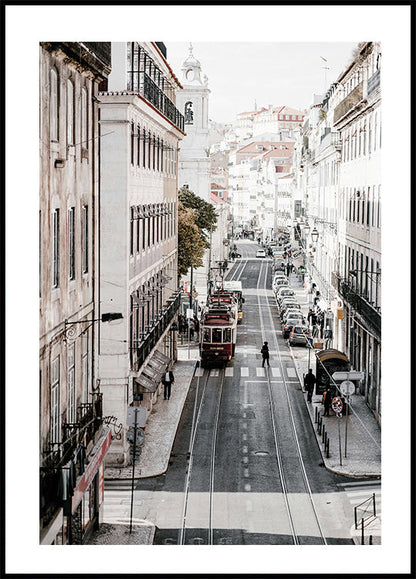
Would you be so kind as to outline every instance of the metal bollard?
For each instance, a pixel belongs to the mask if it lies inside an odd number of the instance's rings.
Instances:
[[[321,434],[322,426],[322,418],[323,417],[319,416],[318,421],[318,433]]]
[[[315,407],[315,418],[314,422],[317,423],[318,421],[318,409],[319,408]]]
[[[326,432],[325,429],[325,424],[323,424],[322,429],[322,441],[324,441]]]
[[[327,438],[326,445],[326,456],[328,459],[330,455],[329,450],[329,438]]]

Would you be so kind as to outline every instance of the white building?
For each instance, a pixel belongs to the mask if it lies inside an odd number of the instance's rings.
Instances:
[[[161,390],[160,379],[168,364],[175,359],[174,333],[171,328],[180,300],[177,288],[177,154],[179,142],[184,136],[183,117],[175,107],[175,96],[180,86],[165,57],[164,44],[150,42],[132,43],[113,43],[113,71],[109,78],[109,90],[99,93],[101,147],[100,180],[100,253],[99,274],[100,308],[104,311],[115,311],[123,313],[123,319],[116,324],[101,325],[99,337],[99,384],[103,394],[104,414],[123,427],[120,432],[122,438],[114,440],[106,464],[123,466],[131,462],[131,448],[127,438],[128,424],[128,408],[141,405],[146,417]]]
[[[206,202],[211,202],[211,163],[209,154],[210,149],[208,115],[209,95],[208,80],[206,76],[202,76],[201,64],[193,55],[192,43],[189,48],[189,54],[181,66],[182,76],[181,82],[183,89],[178,93],[177,100],[178,109],[183,113],[185,121],[185,129],[186,135],[181,144],[179,152],[178,181],[179,188],[184,186]],[[203,266],[192,271],[192,281],[199,301],[205,303],[207,294],[207,289],[209,261],[209,251],[204,254]],[[190,271],[183,281],[190,281],[191,273]]]

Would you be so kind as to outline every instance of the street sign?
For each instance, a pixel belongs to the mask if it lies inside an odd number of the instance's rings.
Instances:
[[[146,407],[133,407],[131,406],[127,408],[127,426],[134,427],[135,423],[137,427],[146,427]]]
[[[340,385],[340,389],[343,395],[349,396],[355,393],[355,384],[348,380],[344,380]]]
[[[352,370],[349,372],[334,372],[331,377],[335,380],[363,380],[364,378],[364,373],[358,371]]]
[[[192,308],[188,308],[186,311],[186,316],[188,319],[192,319],[194,316],[194,312]]]
[[[134,438],[136,438],[136,446],[141,446],[144,444],[145,440],[145,435],[144,431],[140,428],[136,428],[136,437],[134,431],[135,431],[134,427],[128,430],[126,434],[126,437],[129,443],[134,444]]]
[[[194,291],[196,292],[192,292],[194,293],[192,294],[194,298],[198,297],[198,292]]]
[[[342,412],[343,405],[342,400],[338,397],[334,397],[331,404],[332,408],[334,411],[334,412],[338,414]]]

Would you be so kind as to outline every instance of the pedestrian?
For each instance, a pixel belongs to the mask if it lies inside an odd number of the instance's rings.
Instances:
[[[304,381],[305,387],[307,391],[307,401],[310,402],[312,401],[313,392],[314,390],[314,386],[316,382],[316,378],[314,374],[313,373],[311,368],[309,368],[308,375],[307,373],[304,379]]]
[[[329,416],[329,410],[331,406],[332,398],[330,388],[326,388],[326,389],[323,394],[322,402],[324,406],[324,416]]]
[[[286,268],[286,274],[289,278],[290,270],[290,265],[291,264],[287,263]]]
[[[174,382],[174,376],[172,371],[167,368],[166,372],[163,377],[162,380],[163,385],[164,383],[164,398],[165,400],[169,400],[171,395],[171,387]]]
[[[262,359],[262,367],[264,367],[265,363],[266,360],[267,362],[267,366],[270,366],[269,361],[269,352],[268,343],[269,342],[265,341],[261,349]]]
[[[189,331],[190,341],[193,341],[194,340],[195,326],[193,319],[189,319],[188,323]]]
[[[193,320],[194,322],[194,326],[195,332],[198,337],[199,334],[199,321],[197,317],[198,316],[194,316]]]
[[[316,322],[313,326],[312,335],[313,338],[319,338],[319,326]]]
[[[326,349],[330,348],[332,344],[332,330],[327,326],[324,332],[325,348]]]
[[[314,325],[314,321],[313,320],[314,314],[312,308],[309,308],[309,313],[308,311],[307,319],[309,323],[309,325]]]

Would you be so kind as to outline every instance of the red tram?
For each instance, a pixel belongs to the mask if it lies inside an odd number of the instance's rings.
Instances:
[[[234,310],[236,308],[223,305],[217,305],[210,303],[201,316],[199,344],[201,360],[201,367],[205,367],[206,363],[217,363],[221,362],[225,365],[234,355],[235,350],[237,327],[237,316]]]

